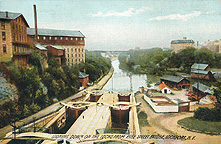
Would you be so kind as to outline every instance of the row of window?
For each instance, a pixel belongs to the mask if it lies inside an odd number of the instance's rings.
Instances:
[[[70,52],[73,52],[74,48],[69,48],[67,48],[67,52],[69,52],[69,49],[70,49]],[[75,48],[75,52],[77,52],[77,48]],[[78,52],[80,52],[81,51],[79,47]],[[82,49],[82,52],[84,52],[84,49]]]
[[[16,23],[12,23],[12,30],[15,30],[17,32],[22,32],[26,33],[26,27],[25,27],[21,25],[17,25]]]
[[[69,40],[74,40],[74,38],[77,42],[78,40],[82,41],[84,39],[82,38],[76,38],[70,37],[72,38],[67,37],[49,37],[43,36],[43,38],[41,39],[46,40],[47,37],[50,41],[51,40],[54,38],[54,40],[58,40],[60,38],[60,40],[64,40],[63,39],[67,40],[71,39]],[[40,39],[39,35],[38,38],[39,39]]]
[[[25,35],[20,34],[16,33],[18,34],[13,34],[13,40],[17,41],[26,42],[27,40],[27,36]]]
[[[73,54],[67,54],[68,59],[70,55],[72,58],[73,56]],[[81,57],[81,54],[78,54],[79,57]],[[77,57],[77,54],[75,54],[75,57]],[[84,56],[82,53],[82,58]]]
[[[83,61],[83,59],[75,59],[75,62],[79,62]],[[74,62],[74,59],[67,59],[68,62]]]

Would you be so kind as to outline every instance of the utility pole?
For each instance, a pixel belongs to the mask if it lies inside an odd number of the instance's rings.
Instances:
[[[34,14],[35,28],[35,39],[37,42],[37,34],[38,36],[37,29],[37,16],[36,5],[34,3],[33,8],[34,6]]]

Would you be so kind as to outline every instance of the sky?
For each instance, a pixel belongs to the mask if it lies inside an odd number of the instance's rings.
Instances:
[[[210,40],[214,40],[221,39],[221,0],[0,0],[0,11],[4,11],[22,13],[27,21],[30,27],[34,27],[34,19],[33,4],[36,4],[38,21],[38,28],[69,30],[80,31],[86,36],[86,43],[85,48],[89,50],[127,50],[136,48],[145,49],[156,47],[170,47],[170,41],[175,40],[182,39],[186,37],[200,43]]]

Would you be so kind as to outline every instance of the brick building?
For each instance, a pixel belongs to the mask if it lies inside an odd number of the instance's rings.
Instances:
[[[208,80],[214,80],[214,72],[210,71],[209,68],[208,64],[200,64],[194,63],[191,67],[191,78],[201,79]]]
[[[48,49],[48,54],[50,55],[59,61],[60,64],[63,64],[65,62],[63,60],[65,55],[64,50],[64,48],[59,46],[49,45],[45,47]]]
[[[194,41],[192,40],[186,40],[186,38],[182,39],[184,40],[172,40],[171,43],[171,49],[175,52],[177,53],[178,52],[188,47],[194,47]]]
[[[23,15],[20,13],[4,12],[0,12],[0,62],[3,62],[13,60],[16,64],[20,64],[23,65],[27,64],[28,57],[31,55],[31,50],[30,45],[28,41],[27,34],[27,27],[29,27],[29,26]]]
[[[89,82],[89,74],[86,74],[82,72],[80,72],[78,78],[78,79],[83,87],[86,88],[86,87]]]
[[[183,88],[189,88],[190,86],[190,81],[184,77],[180,76],[164,75],[164,76],[159,79],[161,79],[161,83],[163,83],[167,85],[169,87],[175,89],[179,89],[179,90]]]
[[[79,31],[62,30],[48,29],[38,29],[38,33],[37,42],[41,44],[42,45],[49,45],[58,46],[64,48],[65,56],[66,63],[67,65],[78,64],[81,62],[85,62],[85,47],[84,49],[85,43],[85,36]],[[29,28],[28,30],[27,28],[27,33],[29,37],[29,38],[34,39],[35,37],[35,29],[33,28]]]

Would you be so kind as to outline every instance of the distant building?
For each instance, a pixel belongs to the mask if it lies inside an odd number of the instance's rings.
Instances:
[[[65,56],[66,63],[67,65],[78,64],[81,62],[85,62],[85,47],[84,49],[85,43],[85,36],[79,31],[62,30],[48,29],[38,29],[38,33],[37,42],[41,44],[42,45],[49,45],[58,46],[64,48]],[[29,38],[34,39],[35,37],[35,29],[33,28],[29,28],[28,30],[27,28],[27,33],[29,37]]]
[[[177,53],[178,52],[188,47],[194,47],[194,41],[192,40],[186,40],[186,38],[182,39],[184,40],[172,40],[171,43],[171,49],[175,52]]]
[[[86,87],[89,82],[89,74],[86,74],[82,72],[80,72],[78,78],[83,87],[86,88]]]
[[[221,53],[221,39],[219,40],[217,40],[205,42],[202,44],[201,45],[199,48],[206,48],[216,53]]]
[[[191,67],[191,78],[202,79],[208,80],[212,80],[214,79],[214,75],[215,73],[209,70],[209,68],[208,64],[200,64],[194,63]]]
[[[184,77],[180,76],[165,75],[160,78],[161,79],[161,83],[163,83],[167,85],[169,87],[175,89],[179,89],[179,90],[183,88],[189,88],[190,86],[190,81]]]
[[[29,27],[29,26],[23,15],[20,13],[4,12],[0,12],[0,62],[3,62],[12,60],[16,63],[15,64],[23,65],[27,64],[28,58],[31,54],[31,50],[30,46],[28,42],[27,33],[27,27]]]

